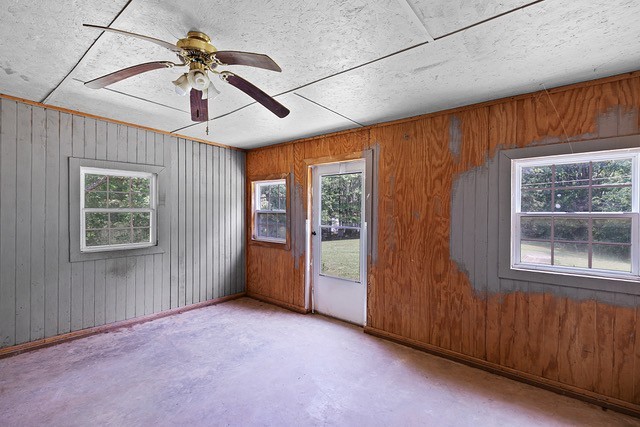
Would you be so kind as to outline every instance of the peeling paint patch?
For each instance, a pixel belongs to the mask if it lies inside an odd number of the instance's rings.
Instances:
[[[599,136],[604,137],[611,136],[615,136],[618,132],[618,120],[620,109],[621,108],[618,106],[608,108],[605,112],[600,113],[596,118],[597,127]]]
[[[457,270],[466,276],[476,296],[480,298],[491,297],[501,297],[508,294],[522,292],[530,295],[539,294],[549,294],[578,301],[594,300],[600,302],[622,307],[637,307],[636,297],[623,291],[608,291],[578,287],[574,284],[562,284],[522,279],[500,277],[497,265],[490,266],[489,251],[499,249],[499,232],[504,229],[500,222],[498,210],[490,208],[490,204],[498,200],[497,194],[499,186],[499,161],[501,154],[498,150],[493,158],[489,159],[482,165],[457,175],[452,183],[451,196],[449,247],[449,258]],[[492,258],[499,265],[498,257]],[[481,222],[476,218],[485,218]]]
[[[462,143],[462,136],[461,123],[460,119],[456,115],[452,115],[450,120],[449,131],[449,150],[455,157],[459,157],[461,149]]]
[[[637,108],[624,108],[621,112],[619,118],[618,133],[621,135],[633,134],[638,132],[639,118],[639,113]]]

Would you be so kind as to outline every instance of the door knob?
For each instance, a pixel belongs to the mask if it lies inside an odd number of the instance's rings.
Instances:
[[[314,236],[316,236],[317,233],[314,231],[313,230],[311,234]]]

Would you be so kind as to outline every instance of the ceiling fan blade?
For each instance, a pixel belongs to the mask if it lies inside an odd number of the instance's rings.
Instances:
[[[191,113],[191,117],[192,121],[203,122],[208,120],[208,99],[202,99],[202,91],[191,89],[190,96]]]
[[[83,24],[83,26],[100,29],[104,31],[107,31],[128,36],[137,38],[151,42],[164,47],[174,52],[179,52],[182,50],[174,44],[158,39],[151,37],[129,32],[122,30],[101,26],[90,24]]]
[[[134,66],[119,70],[92,80],[85,83],[85,86],[94,89],[100,89],[117,82],[142,73],[163,68],[171,68],[177,64],[166,61],[158,61],[156,62],[152,62],[140,64]]]
[[[221,72],[221,77],[229,83],[244,92],[279,117],[282,118],[286,117],[290,112],[289,110],[273,98],[257,87],[248,81],[237,75],[229,72]]]
[[[282,71],[280,67],[269,56],[262,54],[248,52],[232,51],[218,51],[213,55],[224,65],[242,65],[260,68],[280,72]]]

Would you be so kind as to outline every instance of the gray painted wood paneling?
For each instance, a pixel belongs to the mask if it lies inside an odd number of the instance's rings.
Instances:
[[[1,98],[0,103],[0,348],[90,327],[97,326],[244,291],[244,179],[245,155],[241,152],[203,144],[149,131],[50,110]],[[158,240],[169,241],[167,253],[73,262],[69,262],[69,159],[74,157],[160,165],[166,168],[158,179],[158,185],[169,190],[158,204],[159,229]]]

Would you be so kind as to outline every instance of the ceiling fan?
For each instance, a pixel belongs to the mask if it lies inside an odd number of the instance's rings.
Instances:
[[[175,53],[182,62],[176,63],[168,61],[157,61],[140,64],[116,71],[84,83],[87,87],[95,89],[103,88],[117,82],[139,74],[158,69],[178,67],[186,67],[190,69],[173,82],[176,92],[180,95],[190,94],[191,117],[193,121],[203,122],[208,120],[208,100],[220,94],[209,78],[209,73],[216,74],[224,81],[242,91],[280,118],[286,117],[290,111],[276,100],[254,85],[236,74],[228,71],[218,71],[217,66],[240,65],[255,67],[280,72],[281,68],[267,55],[248,52],[232,51],[218,51],[211,43],[210,37],[202,32],[194,31],[189,31],[186,37],[179,40],[174,44],[155,38],[107,27],[89,24],[82,24],[85,26],[141,39],[160,45]]]

